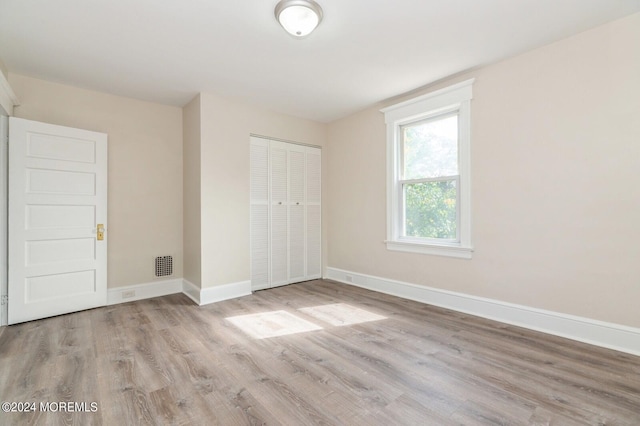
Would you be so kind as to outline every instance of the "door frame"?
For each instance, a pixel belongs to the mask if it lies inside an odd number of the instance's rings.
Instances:
[[[0,302],[0,326],[8,325],[8,211],[8,117],[13,115],[13,111],[14,107],[19,105],[18,99],[8,82],[6,74],[0,70]]]
[[[7,243],[8,245],[7,232],[8,221],[7,212],[7,198],[8,194],[7,189],[8,166],[7,162],[8,146],[8,116],[4,114],[3,108],[0,108],[0,301],[0,326],[4,326],[8,324],[8,278],[7,264],[8,258]]]

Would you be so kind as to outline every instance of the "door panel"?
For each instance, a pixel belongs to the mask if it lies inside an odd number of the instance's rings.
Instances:
[[[286,204],[288,197],[287,172],[287,157],[288,159],[287,150],[274,147],[272,147],[270,152],[271,160],[271,197],[272,203],[283,205]]]
[[[258,290],[270,287],[269,270],[269,222],[268,205],[251,205],[251,276],[252,290]]]
[[[305,198],[305,156],[304,147],[296,147],[294,148],[302,148],[302,151],[299,151],[291,149],[289,151],[289,161],[290,165],[289,170],[289,200],[292,204],[299,203],[303,203]]]
[[[322,270],[321,267],[321,209],[320,205],[307,205],[307,269],[306,274],[308,279],[320,278]]]
[[[107,300],[107,238],[97,241],[97,224],[107,225],[107,138],[105,134],[19,119],[11,117],[9,125],[9,262],[8,270],[9,286],[9,323],[11,324],[105,305]]]
[[[53,170],[26,169],[26,195],[54,194],[73,195],[85,195],[94,196],[96,187],[95,180],[96,177],[94,173],[84,173]]]
[[[269,147],[268,141],[252,137],[250,147],[251,189],[251,208],[250,212],[251,232],[250,240],[251,244],[251,275],[252,291],[270,287],[269,264],[269,255],[270,251],[269,240]]]
[[[27,155],[32,158],[56,159],[61,160],[77,162],[82,162],[91,164],[95,163],[96,153],[96,142],[92,140],[75,139],[49,134],[41,134],[35,133],[30,135],[27,141]]]
[[[288,182],[287,178],[288,164],[288,156],[287,149],[285,144],[272,142],[270,148],[270,164],[271,212],[270,216],[271,220],[271,286],[278,286],[288,284],[288,201]]]
[[[290,205],[289,235],[290,265],[289,272],[289,279],[291,283],[299,280],[303,280],[305,276],[305,218],[303,205]]]
[[[271,265],[271,282],[272,286],[278,286],[288,284],[288,237],[287,233],[288,229],[287,224],[287,206],[283,204],[281,205],[272,205],[271,224],[271,254],[272,258]]]
[[[54,205],[26,205],[26,213],[25,226],[27,230],[50,229],[71,229],[93,227],[95,223],[95,206],[76,206]]]
[[[90,270],[86,271],[57,274],[51,274],[44,276],[39,276],[26,279],[25,299],[27,303],[31,303],[63,298],[71,296],[89,294],[95,292],[96,286],[95,271]]]
[[[305,155],[306,149],[304,146],[288,144],[289,164],[289,245],[289,282],[295,282],[304,280],[305,274],[305,208],[304,204],[305,200]]]

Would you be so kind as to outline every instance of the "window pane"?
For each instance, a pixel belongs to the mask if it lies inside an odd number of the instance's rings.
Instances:
[[[456,180],[446,180],[448,181],[427,182],[412,184],[404,184],[405,218],[405,236],[414,237],[448,239],[457,240],[457,215],[456,211],[457,197],[457,189]]]
[[[441,177],[458,175],[458,115],[438,119],[402,127],[404,167],[403,173],[403,179],[407,180],[412,179]]]

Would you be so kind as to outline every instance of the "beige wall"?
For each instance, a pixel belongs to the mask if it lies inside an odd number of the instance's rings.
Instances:
[[[472,197],[474,257],[468,260],[387,251],[383,243],[386,233],[385,125],[379,108],[390,104],[380,105],[330,124],[328,132],[327,172],[329,210],[328,263],[331,267],[636,327],[640,326],[637,303],[640,299],[640,225],[640,48],[640,13],[559,42],[446,81],[419,94],[475,76],[472,110]]]
[[[201,154],[201,201],[202,287],[206,287],[250,281],[249,188],[249,139],[251,133],[321,146],[326,142],[326,125],[277,113],[241,102],[224,98],[211,94],[200,94],[202,131]]]
[[[184,278],[193,284],[201,287],[201,164],[200,145],[201,137],[200,94],[189,103],[183,107],[183,215],[184,219],[183,228],[184,274]]]
[[[13,112],[14,104],[18,102],[18,100],[14,98],[12,93],[12,89],[1,83],[8,80],[8,71],[4,63],[0,59],[0,116],[12,116]]]
[[[145,283],[154,280],[153,260],[156,255],[174,255],[174,277],[182,277],[182,110],[178,108],[135,100],[43,81],[10,73],[9,81],[20,101],[20,106],[15,108],[15,116],[23,118],[107,133],[109,146],[108,188],[108,287],[115,287]]]

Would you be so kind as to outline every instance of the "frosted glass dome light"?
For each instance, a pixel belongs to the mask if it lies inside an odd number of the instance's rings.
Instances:
[[[283,28],[292,35],[297,38],[302,38],[310,34],[318,25],[321,21],[323,15],[322,10],[319,4],[312,0],[282,0],[276,5],[275,12],[276,18]]]

